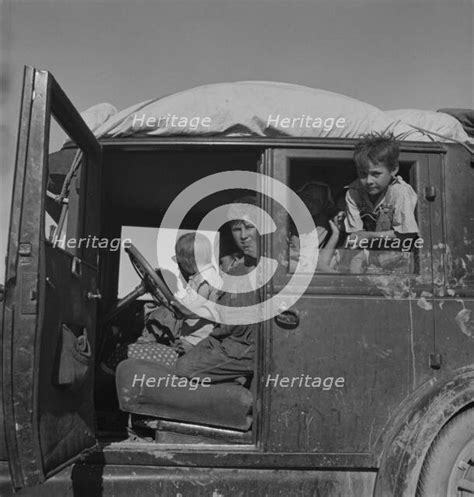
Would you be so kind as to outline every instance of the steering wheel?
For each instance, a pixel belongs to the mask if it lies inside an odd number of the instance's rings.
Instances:
[[[150,293],[155,301],[159,304],[163,305],[173,312],[176,312],[171,303],[175,299],[159,272],[154,269],[141,253],[133,244],[129,244],[125,249],[130,259],[132,265],[141,279],[140,284],[126,296],[119,300],[105,318],[104,321],[109,321],[138,298],[146,293]]]

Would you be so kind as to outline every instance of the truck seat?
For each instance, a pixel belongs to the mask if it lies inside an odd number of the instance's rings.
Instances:
[[[118,365],[116,373],[116,386],[120,409],[128,413],[150,416],[156,418],[226,428],[243,431],[247,431],[252,423],[252,392],[238,383],[224,383],[199,385],[193,380],[179,379],[175,376],[172,384],[173,376],[166,367],[155,362],[139,359],[129,358]]]

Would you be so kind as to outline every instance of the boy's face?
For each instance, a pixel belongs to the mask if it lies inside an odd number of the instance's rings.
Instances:
[[[233,237],[235,242],[244,255],[254,258],[258,258],[258,248],[259,236],[257,228],[252,223],[245,221],[235,221],[231,227]]]
[[[377,196],[381,194],[385,191],[392,180],[398,172],[398,166],[391,171],[388,168],[384,162],[378,162],[374,163],[369,161],[367,169],[358,169],[358,176],[361,183],[369,196]]]

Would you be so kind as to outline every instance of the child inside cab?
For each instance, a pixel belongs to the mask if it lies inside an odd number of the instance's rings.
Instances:
[[[399,168],[399,146],[392,135],[368,135],[355,146],[354,157],[358,178],[347,187],[345,229],[349,236],[346,241],[346,248],[374,249],[382,252],[375,252],[374,263],[382,267],[388,267],[399,261],[402,254],[390,250],[392,240],[398,238],[417,237],[418,227],[415,217],[415,211],[417,196],[413,188],[397,175]],[[350,266],[351,273],[363,273],[367,264],[371,262],[364,251],[359,251],[352,259]]]
[[[329,186],[325,183],[314,181],[303,184],[297,193],[308,209],[313,219],[316,230],[310,233],[298,233],[292,218],[290,221],[289,246],[290,268],[290,272],[294,272],[299,259],[300,259],[300,266],[304,273],[310,261],[317,256],[317,249],[325,245],[329,232],[328,213],[331,208],[332,200]],[[306,250],[301,250],[304,238],[308,241]]]
[[[293,221],[291,221],[289,242],[290,272],[294,272],[299,259],[301,271],[305,272],[310,266],[309,262],[317,257],[316,271],[323,272],[335,272],[334,252],[339,239],[342,226],[343,216],[339,215],[333,218],[335,206],[332,197],[330,188],[328,184],[320,181],[310,181],[302,186],[297,192],[312,216],[316,230],[310,233],[298,233]],[[301,249],[305,237],[307,249]]]
[[[175,295],[182,305],[192,313],[196,313],[198,309],[204,306],[209,317],[214,312],[207,303],[198,302],[197,294],[210,302],[216,302],[223,282],[218,270],[212,263],[212,250],[210,241],[207,237],[199,233],[188,233],[180,237],[175,245],[176,261],[183,275],[188,279],[187,284],[182,292]],[[214,328],[214,323],[203,318],[186,318],[181,328],[178,350],[185,352],[208,336]]]
[[[212,303],[217,300],[222,281],[217,268],[212,263],[212,250],[210,241],[205,235],[198,233],[188,233],[183,235],[177,240],[175,248],[176,260],[181,272],[187,281],[185,288],[176,294],[177,302],[174,303],[177,310],[175,316],[170,310],[163,306],[159,306],[148,315],[142,334],[135,343],[119,346],[102,367],[106,372],[113,372],[120,361],[130,357],[160,362],[172,367],[180,354],[187,352],[210,334],[215,325],[212,321],[195,316],[202,308],[210,318],[213,314]],[[207,303],[202,303],[197,295],[206,299]],[[163,333],[164,329],[171,332],[167,336]]]

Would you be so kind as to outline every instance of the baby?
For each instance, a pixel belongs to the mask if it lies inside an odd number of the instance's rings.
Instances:
[[[212,251],[209,239],[200,233],[188,233],[181,236],[175,245],[176,261],[187,283],[186,287],[175,295],[177,301],[171,303],[176,310],[175,316],[170,310],[163,306],[159,306],[149,314],[143,332],[136,342],[129,345],[120,345],[105,363],[102,369],[107,372],[112,374],[119,362],[129,357],[160,362],[171,367],[175,364],[179,355],[187,352],[210,334],[215,325],[211,320],[199,317],[196,313],[202,310],[211,318],[213,314],[212,303],[217,300],[222,281],[217,270],[212,263]],[[171,331],[171,336],[167,339],[163,333],[164,329]],[[210,302],[203,303],[199,299],[198,295]],[[156,340],[169,343],[160,343]]]
[[[212,316],[213,310],[205,303],[201,303],[198,295],[211,302],[215,302],[219,295],[219,291],[223,282],[216,267],[212,263],[212,250],[210,241],[207,237],[199,233],[188,233],[180,237],[176,244],[176,261],[183,275],[188,278],[187,285],[182,292],[175,294],[180,304],[173,304],[186,315],[189,316],[200,309],[205,309],[208,316]],[[214,327],[214,323],[204,318],[192,317],[187,317],[183,323],[178,344],[178,351],[186,352],[210,334]],[[189,311],[184,311],[183,306]]]

